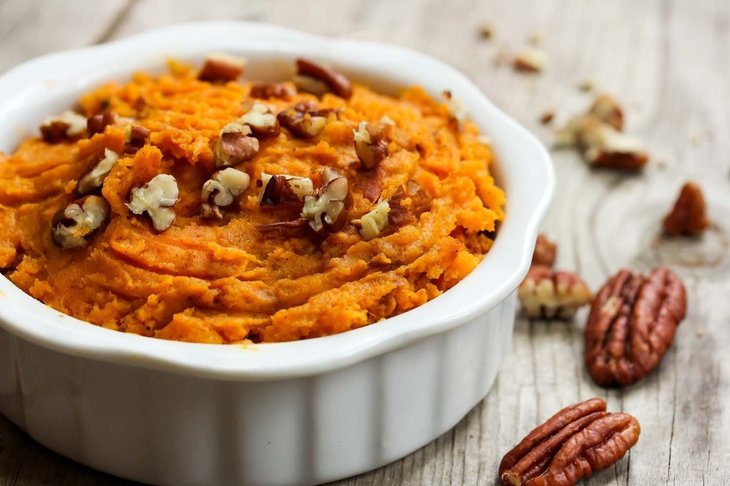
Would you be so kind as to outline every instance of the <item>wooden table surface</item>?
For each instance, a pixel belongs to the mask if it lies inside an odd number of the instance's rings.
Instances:
[[[589,485],[631,484],[730,485],[730,315],[730,4],[727,0],[506,0],[500,1],[468,0],[349,0],[321,1],[248,0],[244,2],[148,0],[93,0],[68,2],[0,0],[0,72],[40,54],[99,43],[174,22],[209,19],[265,21],[325,35],[375,39],[413,47],[450,63],[473,80],[487,96],[550,145],[552,133],[536,121],[543,110],[554,109],[559,122],[588,105],[591,95],[578,91],[577,84],[586,79],[625,102],[629,130],[644,138],[653,160],[642,174],[630,176],[588,169],[574,152],[552,152],[558,176],[557,192],[544,230],[559,242],[558,267],[577,271],[594,289],[621,267],[646,269],[658,264],[669,265],[683,277],[689,293],[689,314],[659,369],[651,376],[626,390],[604,390],[592,384],[581,361],[585,308],[572,323],[532,322],[518,316],[513,347],[490,394],[454,430],[399,462],[338,484],[361,485],[496,484],[496,468],[502,455],[536,425],[563,406],[591,396],[606,397],[610,410],[622,410],[637,416],[643,426],[640,441],[622,461],[586,481]],[[130,484],[80,466],[45,449],[0,416],[0,486]],[[658,237],[658,224],[686,178],[702,184],[715,226],[699,241],[665,242]],[[493,62],[501,50],[523,48],[536,33],[551,62],[540,76],[520,75]],[[476,28],[486,21],[496,30],[491,41],[480,40]]]

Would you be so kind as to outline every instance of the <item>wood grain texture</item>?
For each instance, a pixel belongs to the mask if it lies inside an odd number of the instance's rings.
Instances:
[[[725,350],[730,344],[730,136],[730,4],[727,0],[565,0],[484,2],[479,0],[325,1],[250,0],[245,2],[153,0],[58,2],[53,1],[0,2],[1,25],[0,71],[38,54],[115,38],[173,22],[209,19],[261,20],[322,34],[374,39],[413,47],[450,63],[473,80],[488,97],[550,145],[552,133],[536,121],[545,109],[555,109],[559,123],[588,104],[591,96],[578,91],[577,84],[587,78],[625,103],[629,131],[641,135],[654,159],[641,175],[630,176],[589,170],[573,152],[553,152],[559,183],[544,230],[559,242],[558,267],[577,271],[594,289],[621,267],[648,269],[658,264],[671,265],[684,279],[689,291],[689,314],[659,370],[626,391],[604,390],[593,384],[582,366],[584,309],[572,323],[529,322],[519,315],[512,350],[491,393],[454,429],[422,449],[394,464],[336,484],[352,486],[385,485],[494,485],[499,458],[537,424],[563,406],[591,396],[606,397],[610,410],[623,410],[637,416],[643,426],[640,441],[624,460],[584,482],[589,485],[730,485],[730,356]],[[128,484],[74,464],[37,445],[16,428],[0,418],[0,486],[51,484]],[[659,239],[659,224],[684,180],[694,179],[704,187],[714,227],[702,240],[667,242]],[[524,76],[493,62],[500,51],[521,49],[533,33],[540,33],[551,64],[542,76]],[[485,20],[494,25],[496,34],[489,42],[479,39],[476,28]]]

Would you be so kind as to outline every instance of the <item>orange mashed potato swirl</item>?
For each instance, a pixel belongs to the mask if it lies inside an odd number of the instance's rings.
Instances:
[[[222,127],[244,114],[252,82],[211,83],[197,79],[195,70],[173,62],[170,73],[158,76],[137,72],[127,84],[108,83],[81,97],[80,112],[89,117],[108,109],[149,130],[149,141],[135,153],[124,155],[125,127],[113,124],[95,135],[51,144],[38,137],[24,140],[12,155],[0,154],[0,263],[2,273],[25,292],[57,310],[105,328],[159,338],[204,343],[276,342],[318,337],[354,329],[408,311],[451,288],[474,269],[491,246],[498,222],[503,219],[504,194],[490,175],[492,153],[470,121],[459,127],[445,104],[436,101],[418,87],[408,88],[397,97],[382,95],[355,83],[349,100],[327,92],[319,98],[296,90],[289,99],[260,99],[276,113],[304,100],[314,101],[318,108],[337,110],[317,137],[298,139],[284,127],[276,138],[262,138],[257,156],[233,167],[249,175],[251,184],[223,213],[223,219],[201,219],[201,187],[217,169],[214,148]],[[291,209],[260,207],[261,173],[294,175],[316,179],[325,166],[348,178],[347,220],[342,228],[320,236],[273,234],[260,230],[263,225],[291,219]],[[94,168],[105,148],[121,154],[97,193],[109,202],[109,218],[82,248],[64,249],[55,244],[50,233],[54,215],[77,198],[78,181]],[[155,231],[147,216],[133,214],[127,206],[131,191],[160,173],[174,175],[180,191],[173,225],[163,232]],[[377,176],[383,201],[406,189],[402,204],[410,220],[366,241],[359,230],[360,219],[377,205],[362,193]],[[354,149],[353,132],[361,121],[384,124],[389,155],[373,170],[363,170]]]

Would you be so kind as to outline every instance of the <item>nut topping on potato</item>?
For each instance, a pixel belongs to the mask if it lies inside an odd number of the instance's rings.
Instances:
[[[381,201],[370,211],[361,217],[360,222],[360,233],[363,238],[368,241],[376,237],[385,229],[388,224],[388,216],[390,211],[390,207],[388,201]]]
[[[262,103],[254,102],[248,112],[237,120],[237,123],[249,126],[254,136],[259,138],[274,137],[280,133],[280,123],[270,107]]]
[[[312,105],[305,103],[299,103],[293,107],[287,109],[280,112],[277,117],[281,125],[290,131],[292,135],[298,138],[312,138],[318,135],[324,128],[327,122],[327,118],[325,114],[315,110]]]
[[[345,201],[348,195],[348,182],[346,178],[335,171],[326,167],[323,174],[324,182],[315,195],[310,195],[305,197],[301,217],[309,221],[309,225],[314,231],[319,233],[326,229],[336,229],[343,220],[345,205]]]
[[[288,100],[292,98],[296,95],[296,90],[291,85],[284,83],[273,83],[253,82],[250,91],[250,95],[252,98],[265,99],[277,98],[278,99]]]
[[[101,187],[104,180],[109,174],[119,158],[119,154],[105,147],[104,156],[90,172],[85,175],[80,179],[76,190],[81,194],[85,194]]]
[[[52,221],[52,239],[56,245],[64,249],[71,249],[86,246],[91,235],[100,228],[109,215],[110,209],[106,200],[102,197],[90,195],[73,202],[55,214]]]
[[[316,95],[324,94],[322,90],[323,85],[326,91],[330,91],[342,98],[348,99],[352,94],[352,86],[348,78],[341,74],[315,62],[304,59],[297,59],[296,64],[298,77],[295,80],[299,88],[305,91],[311,92]]]
[[[134,154],[148,143],[151,133],[147,128],[137,125],[128,124],[125,128],[125,140],[124,153],[129,154]]]
[[[233,165],[247,161],[253,158],[259,152],[259,142],[255,137],[251,136],[252,130],[248,125],[244,125],[236,122],[226,124],[222,129],[218,140],[216,143],[214,151],[216,159],[216,165],[221,166],[228,166]]]
[[[246,61],[244,58],[238,57],[223,53],[214,53],[207,56],[205,63],[198,76],[198,80],[212,82],[224,82],[235,81],[240,77],[243,72]]]
[[[382,130],[375,126],[364,121],[359,123],[357,129],[353,131],[354,135],[354,144],[356,153],[364,168],[369,169],[373,168],[388,156],[388,148],[387,144],[382,138]]]
[[[301,205],[304,198],[314,194],[314,187],[311,178],[288,175],[274,175],[263,173],[261,177],[262,186],[259,198],[259,202],[261,206],[297,206]]]
[[[201,216],[205,218],[222,218],[222,214],[219,208],[231,205],[237,197],[245,191],[249,187],[250,178],[247,173],[233,168],[227,168],[217,172],[208,180],[204,183],[201,192],[201,198],[203,202],[201,209]]]
[[[168,174],[160,174],[152,178],[145,186],[132,189],[130,200],[126,205],[132,213],[140,215],[146,212],[152,221],[154,229],[160,232],[167,230],[173,223],[176,216],[172,207],[178,200],[179,192],[176,180],[174,177]]]
[[[72,111],[68,110],[57,116],[48,118],[41,124],[40,129],[43,140],[49,143],[57,143],[62,141],[71,140],[78,138],[85,134],[86,130],[87,120],[84,116]]]

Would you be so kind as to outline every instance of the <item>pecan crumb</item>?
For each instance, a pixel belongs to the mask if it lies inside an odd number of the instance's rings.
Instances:
[[[700,186],[694,182],[689,181],[684,184],[671,211],[663,221],[663,227],[664,233],[668,236],[696,236],[701,234],[705,231],[709,224],[706,212],[706,206],[704,197]]]
[[[513,59],[513,67],[516,71],[525,73],[536,74],[541,72],[547,67],[547,56],[543,51],[533,47],[520,51]]]
[[[104,132],[107,126],[116,124],[117,120],[117,114],[110,111],[104,111],[103,113],[99,113],[88,118],[86,130],[89,137],[95,134]]]
[[[555,116],[555,112],[552,110],[547,110],[540,115],[539,120],[541,124],[545,125],[549,125],[553,121]]]
[[[481,38],[487,40],[491,39],[495,35],[495,30],[494,26],[490,23],[485,22],[479,26],[478,33]]]
[[[129,124],[125,128],[125,137],[124,154],[134,154],[148,143],[151,133],[148,129],[142,126]]]

